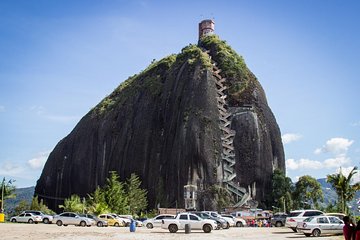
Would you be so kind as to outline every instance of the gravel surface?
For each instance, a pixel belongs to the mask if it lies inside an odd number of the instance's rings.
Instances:
[[[51,239],[64,240],[69,240],[73,239],[80,240],[134,240],[177,239],[182,240],[197,239],[201,240],[242,239],[271,239],[275,240],[282,239],[310,239],[301,234],[295,233],[286,228],[253,228],[249,227],[241,228],[231,228],[227,230],[216,230],[207,234],[200,231],[193,230],[190,234],[185,234],[184,231],[180,231],[175,234],[171,234],[167,230],[156,228],[152,229],[148,229],[144,227],[137,227],[135,233],[130,233],[129,228],[121,227],[106,227],[102,228],[96,227],[78,227],[74,226],[60,227],[54,224],[47,225],[43,224],[26,224],[0,223],[0,240],[7,240],[23,239],[30,240],[47,240]],[[326,236],[321,238],[321,240],[339,240],[344,238],[341,236]]]

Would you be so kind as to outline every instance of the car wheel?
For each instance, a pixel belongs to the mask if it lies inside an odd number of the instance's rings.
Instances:
[[[230,225],[227,221],[225,229],[229,229],[230,227]]]
[[[217,223],[217,226],[215,230],[217,230],[221,229],[221,223]]]
[[[11,222],[16,223],[17,222],[16,219],[12,219]]]
[[[209,224],[205,224],[203,227],[203,231],[206,233],[210,233],[212,229],[212,228]]]
[[[311,235],[312,234],[305,233],[303,234],[307,237],[310,237]]]
[[[67,227],[69,225],[65,224],[63,226]]]
[[[49,224],[49,219],[48,218],[44,218],[43,221],[44,224]]]
[[[151,223],[147,223],[146,226],[148,229],[152,229],[153,228],[153,224]]]
[[[314,229],[312,233],[313,236],[315,237],[319,237],[321,235],[321,231],[318,229]]]
[[[281,227],[282,226],[282,222],[279,221],[275,223],[276,228],[277,227]]]
[[[86,222],[85,221],[81,221],[80,224],[81,227],[85,227],[86,226]]]
[[[168,228],[170,233],[175,233],[179,230],[178,229],[177,225],[173,224],[171,224],[171,226],[170,224]]]
[[[295,232],[297,232],[297,228],[295,227],[296,228],[290,228]]]
[[[28,222],[29,224],[33,224],[35,222],[31,219],[29,219]]]
[[[61,220],[59,220],[55,223],[59,226],[62,226],[63,224]]]
[[[242,221],[241,223],[240,221],[236,223],[236,227],[244,227]]]
[[[117,221],[114,225],[115,227],[119,227],[120,226],[118,222]]]
[[[103,227],[103,224],[100,220],[97,224],[98,227]]]

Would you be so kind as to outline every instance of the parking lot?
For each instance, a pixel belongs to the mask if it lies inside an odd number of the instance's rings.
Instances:
[[[175,234],[172,234],[165,230],[159,228],[149,229],[142,227],[137,228],[135,233],[131,233],[128,227],[105,227],[101,228],[97,227],[78,227],[74,226],[60,227],[54,224],[49,225],[43,224],[24,224],[2,223],[0,226],[0,239],[5,240],[23,239],[30,240],[47,240],[51,239],[64,240],[74,239],[79,240],[107,240],[111,239],[122,240],[133,240],[178,239],[188,240],[191,239],[210,240],[229,239],[271,239],[275,240],[282,239],[310,239],[301,234],[295,233],[286,228],[254,228],[250,227],[238,228],[231,228],[227,230],[217,230],[207,234],[201,231],[193,231],[189,234],[185,234],[183,230]],[[326,236],[321,238],[321,240],[339,240],[344,238],[341,236]]]

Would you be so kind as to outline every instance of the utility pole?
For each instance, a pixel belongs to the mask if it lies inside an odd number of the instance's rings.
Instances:
[[[1,202],[1,206],[0,213],[3,213],[4,209],[4,202],[3,204],[4,200],[4,192],[5,182],[5,178],[4,176],[2,183],[2,189]]]

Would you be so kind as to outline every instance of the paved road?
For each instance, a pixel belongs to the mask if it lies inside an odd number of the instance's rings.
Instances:
[[[23,239],[28,240],[49,240],[53,239],[60,240],[116,240],[165,240],[169,239],[184,240],[223,240],[240,239],[263,240],[268,239],[272,240],[289,239],[310,239],[301,234],[295,233],[285,228],[252,228],[248,227],[242,228],[231,228],[227,230],[217,230],[207,234],[200,231],[193,231],[189,234],[185,234],[183,230],[175,234],[171,234],[167,230],[159,229],[147,229],[143,227],[137,228],[135,233],[130,233],[128,228],[123,227],[119,228],[113,227],[100,228],[96,227],[74,227],[76,226],[59,227],[54,224],[49,225],[41,224],[22,224],[2,223],[0,226],[0,240],[7,240]],[[326,236],[319,239],[324,240],[339,240],[344,239],[340,236]]]

